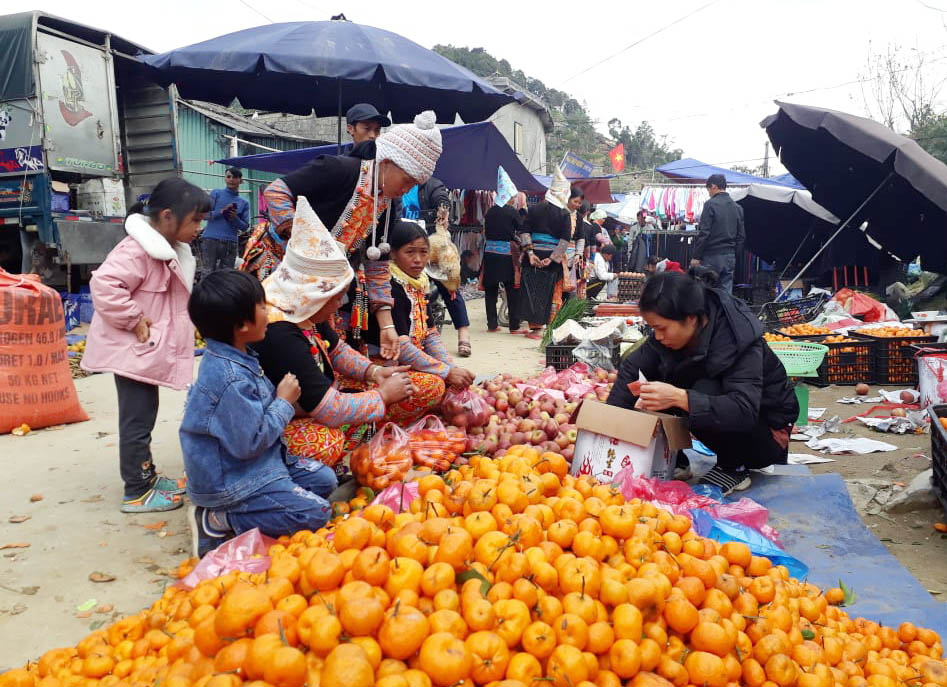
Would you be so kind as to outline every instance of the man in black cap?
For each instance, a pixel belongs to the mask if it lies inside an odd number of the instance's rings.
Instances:
[[[704,205],[699,222],[699,232],[695,242],[691,265],[703,265],[718,272],[720,288],[732,293],[733,278],[737,256],[742,254],[745,235],[743,209],[726,193],[727,183],[723,174],[713,174],[707,179],[706,186],[711,197]]]
[[[359,103],[351,107],[346,113],[347,131],[353,140],[353,152],[359,145],[369,141],[374,142],[381,132],[382,128],[391,126],[390,119],[379,113],[375,107],[366,103]],[[369,157],[375,157],[373,151]]]

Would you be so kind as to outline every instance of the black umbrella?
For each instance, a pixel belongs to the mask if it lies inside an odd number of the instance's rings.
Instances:
[[[785,266],[792,263],[798,255],[809,255],[831,234],[840,220],[825,208],[814,202],[809,191],[765,184],[752,184],[746,187],[734,189],[731,193],[732,198],[743,208],[746,234],[746,246],[751,252],[769,262]]]
[[[844,220],[823,248],[846,227],[857,228],[863,221],[868,221],[867,234],[892,253],[908,261],[920,255],[927,268],[942,272],[947,271],[947,254],[943,247],[947,226],[947,167],[924,151],[917,143],[869,119],[827,109],[778,102],[779,111],[761,122],[786,168],[812,192],[813,199]]]
[[[467,122],[479,122],[515,99],[456,63],[397,34],[341,19],[331,21],[278,23],[250,28],[156,55],[146,55],[138,58],[153,69],[153,77],[163,85],[174,83],[183,97],[229,105],[236,98],[246,108],[325,116],[341,116],[350,106],[361,102],[372,103],[381,113],[391,112],[395,121],[411,121],[418,112],[429,109],[436,111],[438,122],[453,123],[457,114]]]

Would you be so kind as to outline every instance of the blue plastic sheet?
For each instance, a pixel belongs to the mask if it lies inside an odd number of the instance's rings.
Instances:
[[[799,579],[805,578],[809,572],[808,566],[779,548],[757,531],[740,523],[724,519],[715,519],[704,511],[692,510],[691,512],[694,528],[700,536],[712,539],[719,542],[738,541],[747,544],[754,555],[767,557],[776,565],[784,565],[789,571],[790,575]]]
[[[837,586],[840,579],[856,592],[857,600],[847,611],[893,627],[904,621],[932,628],[943,636],[947,631],[947,607],[932,597],[916,578],[897,561],[863,523],[852,503],[844,482],[839,474],[804,475],[798,466],[779,466],[782,474],[772,475],[753,474],[753,487],[742,493],[770,509],[770,524],[779,531],[786,552],[806,563],[809,568],[809,581],[825,588]]]

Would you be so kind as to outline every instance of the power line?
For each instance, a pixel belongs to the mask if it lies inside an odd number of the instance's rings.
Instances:
[[[275,21],[259,10],[257,9],[246,0],[240,0],[241,3],[251,10],[271,23],[275,23]]]
[[[602,59],[572,76],[566,79],[565,84],[579,76],[624,53],[636,46],[693,16],[707,8],[719,2],[719,0],[711,0],[711,1],[668,24],[637,40],[626,46],[617,52]]]

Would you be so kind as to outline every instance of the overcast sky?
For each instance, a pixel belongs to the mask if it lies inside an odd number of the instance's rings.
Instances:
[[[584,101],[602,130],[613,116],[635,125],[644,118],[689,156],[710,163],[759,165],[766,139],[758,121],[775,110],[774,98],[865,114],[861,83],[851,83],[864,73],[869,50],[884,51],[890,43],[923,51],[941,78],[947,75],[947,0],[687,0],[586,2],[491,0],[456,2],[297,0],[170,0],[136,2],[105,0],[42,0],[42,7],[27,0],[1,0],[0,13],[39,9],[113,32],[159,52],[269,21],[323,20],[341,11],[351,20],[391,30],[429,48],[438,43],[482,48],[529,74]]]

